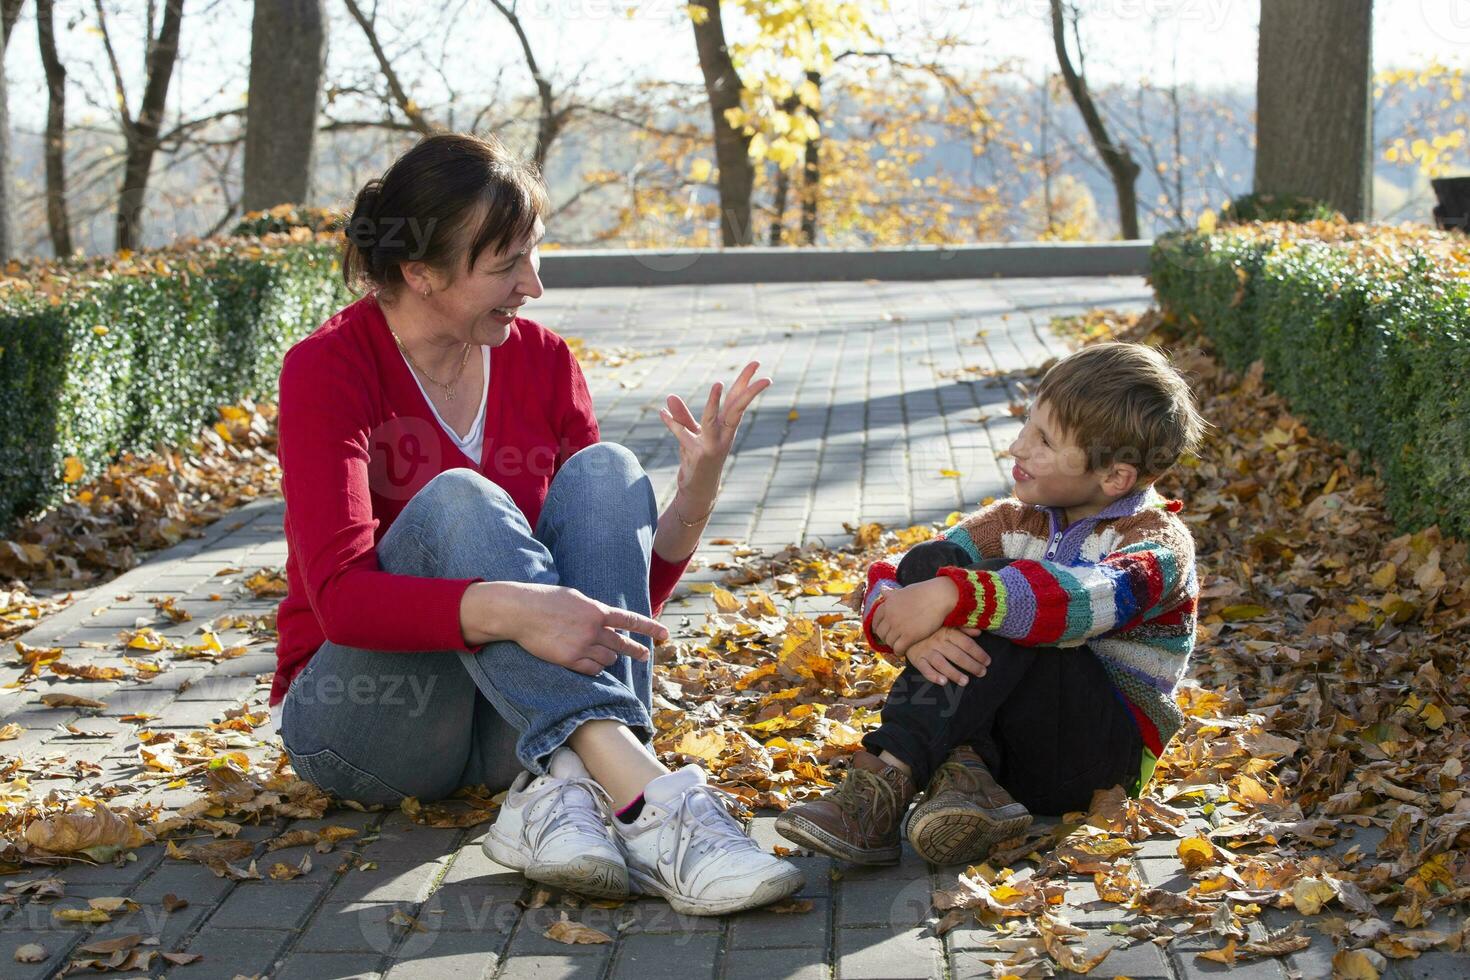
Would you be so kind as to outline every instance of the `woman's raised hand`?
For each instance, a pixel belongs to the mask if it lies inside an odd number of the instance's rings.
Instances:
[[[679,442],[680,464],[677,480],[678,492],[689,502],[707,507],[712,505],[718,490],[721,474],[743,415],[753,400],[772,383],[770,378],[753,379],[760,362],[752,361],[745,366],[727,392],[719,381],[712,386],[701,418],[697,422],[686,403],[676,394],[667,396],[667,408],[660,408],[660,418]]]

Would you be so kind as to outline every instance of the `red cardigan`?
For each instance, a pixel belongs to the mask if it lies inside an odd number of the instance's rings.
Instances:
[[[386,651],[469,650],[459,626],[459,601],[474,578],[452,579],[391,574],[380,570],[375,546],[412,496],[434,476],[456,466],[475,469],[505,489],[534,528],[554,473],[575,451],[599,441],[599,430],[582,370],[562,339],[529,319],[517,318],[507,341],[492,352],[481,466],[462,453],[438,423],[394,341],[375,297],[370,294],[340,311],[286,353],[279,379],[278,454],[284,478],[287,594],[278,607],[278,664],[268,702],[278,705],[296,675],[326,638],[340,645]],[[654,554],[649,588],[655,613],[668,598],[689,560],[672,563]]]

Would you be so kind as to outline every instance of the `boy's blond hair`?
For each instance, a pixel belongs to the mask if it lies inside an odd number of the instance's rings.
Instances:
[[[1196,451],[1208,424],[1197,410],[1189,385],[1159,349],[1143,344],[1109,341],[1086,346],[1059,361],[1043,376],[1035,400],[1045,402],[1067,437],[1086,453],[1088,468],[1095,471],[1119,463],[1130,463],[1138,469],[1140,483],[1158,479],[1186,453]]]

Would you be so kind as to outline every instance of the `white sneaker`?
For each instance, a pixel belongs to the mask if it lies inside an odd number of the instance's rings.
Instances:
[[[605,823],[611,804],[606,792],[592,779],[574,751],[564,746],[553,753],[548,774],[534,778],[524,770],[513,783],[482,845],[486,854],[501,864],[521,872],[526,878],[593,897],[623,898],[629,894],[628,871],[618,846],[614,842]]]
[[[613,817],[613,832],[622,847],[634,891],[661,894],[678,914],[718,915],[760,906],[786,897],[804,886],[804,876],[796,866],[762,850],[745,832],[719,798],[719,792],[707,784],[704,771],[694,764],[650,781],[644,792],[644,806],[638,818],[629,825]]]

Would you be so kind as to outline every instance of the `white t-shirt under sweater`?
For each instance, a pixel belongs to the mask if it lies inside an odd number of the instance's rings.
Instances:
[[[481,462],[486,412],[491,351],[490,346],[480,345],[482,356],[482,384],[478,411],[472,426],[464,436],[460,436],[442,417],[401,349],[399,351],[420,389],[434,417],[457,447],[477,464]],[[280,705],[270,708],[272,726],[276,732],[280,731]]]
[[[490,371],[490,347],[480,345],[482,356],[482,386],[477,415],[470,429],[464,436],[460,436],[441,416],[417,375],[409,364],[410,371],[424,396],[434,417],[457,447],[478,465],[481,461],[484,429],[488,393],[487,388]],[[406,356],[400,347],[400,354],[408,365]]]

